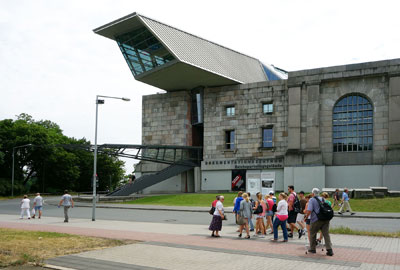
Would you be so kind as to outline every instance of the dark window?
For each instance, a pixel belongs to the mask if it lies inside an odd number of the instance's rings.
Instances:
[[[231,150],[235,149],[235,132],[234,130],[230,130],[225,132],[225,139],[226,149],[230,149]]]
[[[235,107],[233,106],[230,106],[226,107],[226,115],[229,116],[234,116],[235,114]]]
[[[333,147],[333,152],[345,152],[368,151],[373,149],[373,111],[372,104],[364,97],[360,95],[350,95],[341,98],[333,108],[333,125],[332,129]]]
[[[263,103],[263,113],[266,114],[272,114],[273,112],[273,103],[271,102],[269,103]]]
[[[273,147],[273,127],[262,128],[262,147],[265,148],[269,148]]]

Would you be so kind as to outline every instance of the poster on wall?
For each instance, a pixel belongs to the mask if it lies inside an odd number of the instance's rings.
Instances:
[[[274,187],[275,189],[275,172],[262,172],[261,175],[261,191],[263,195],[263,197],[268,194],[272,191],[275,192]]]
[[[246,185],[246,170],[232,170],[232,180],[231,187],[232,191],[245,191]]]
[[[247,191],[250,192],[253,199],[256,199],[256,193],[260,192],[261,190],[261,177],[260,172],[250,172],[252,173],[247,173]]]

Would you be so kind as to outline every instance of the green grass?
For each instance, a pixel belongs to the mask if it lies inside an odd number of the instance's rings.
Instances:
[[[224,195],[225,198],[224,207],[233,206],[233,201],[236,196],[236,193],[224,193],[220,194],[214,193],[192,193],[190,194],[162,195],[152,196],[131,201],[124,202],[124,204],[145,204],[152,205],[175,206],[202,206],[206,207],[210,206],[216,195]],[[358,212],[400,212],[400,197],[385,197],[387,198],[371,199],[351,199],[350,202],[353,211]],[[340,207],[335,207],[336,212]],[[279,197],[277,193],[275,197]]]
[[[341,226],[341,227],[334,228],[330,228],[330,233],[335,234],[355,235],[368,236],[383,237],[396,238],[400,238],[400,231],[392,233],[388,232],[379,232],[371,231],[355,230],[349,229],[351,228]]]
[[[233,206],[233,201],[237,194],[235,193],[224,193],[220,194],[214,193],[208,193],[206,194],[185,194],[167,195],[163,195],[147,197],[131,201],[124,202],[124,204],[145,204],[152,205],[175,206],[211,206],[211,204],[215,199],[217,195],[223,195],[225,198],[224,206]]]
[[[12,229],[0,228],[0,268],[15,265],[21,265],[29,263],[40,265],[45,259],[92,250],[122,245],[130,241],[125,241],[82,236],[51,232],[25,231]]]
[[[354,212],[400,212],[400,197],[388,197],[384,198],[364,199],[350,199],[350,203],[351,207]],[[339,211],[339,207],[336,206],[334,209]]]

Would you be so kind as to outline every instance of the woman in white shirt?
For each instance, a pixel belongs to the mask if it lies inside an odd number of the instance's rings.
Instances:
[[[283,233],[284,240],[281,242],[287,242],[288,240],[288,235],[286,226],[286,222],[288,218],[288,212],[287,195],[284,193],[280,193],[279,197],[279,201],[277,207],[276,217],[274,220],[273,224],[274,238],[270,240],[276,242],[278,239],[278,227],[281,226]]]
[[[30,218],[30,210],[29,212],[30,206],[30,200],[29,200],[27,195],[24,195],[24,197],[21,202],[21,214],[20,219],[23,219],[24,213],[26,212],[29,220]]]
[[[212,231],[211,237],[220,237],[219,232],[222,228],[222,221],[224,218],[224,209],[223,204],[224,200],[224,196],[219,196],[219,200],[216,204],[214,213],[213,214],[213,218],[209,227],[209,230]]]

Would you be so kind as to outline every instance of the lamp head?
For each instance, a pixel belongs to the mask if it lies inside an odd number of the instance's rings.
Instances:
[[[130,98],[122,97],[122,100],[125,101],[130,101]]]

